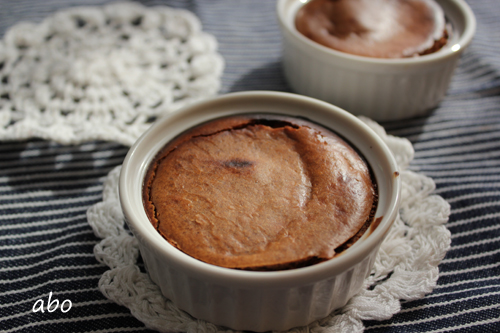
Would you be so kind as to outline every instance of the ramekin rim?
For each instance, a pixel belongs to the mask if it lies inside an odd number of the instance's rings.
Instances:
[[[167,255],[175,262],[198,276],[217,281],[236,284],[247,283],[261,285],[286,284],[287,280],[302,281],[307,280],[311,283],[331,276],[332,266],[352,267],[363,259],[352,261],[349,250],[340,256],[318,264],[296,269],[277,271],[251,271],[239,270],[221,267],[206,263],[193,258],[170,245],[153,227],[155,234],[152,240],[143,228],[143,224],[148,224],[152,227],[146,216],[146,220],[139,222],[133,219],[127,221],[133,225],[134,232],[140,232],[139,241],[144,238],[148,238],[148,246],[153,246],[155,250]],[[136,215],[130,213],[128,204],[131,197],[128,194],[125,179],[130,176],[128,168],[135,153],[139,148],[153,128],[160,127],[178,114],[214,101],[226,101],[246,97],[256,98],[261,97],[270,97],[280,99],[291,99],[305,101],[309,103],[314,103],[333,109],[343,117],[347,118],[365,131],[383,151],[388,163],[392,166],[392,172],[399,172],[399,168],[390,150],[380,137],[368,126],[352,114],[334,105],[309,97],[292,93],[271,91],[246,91],[225,94],[203,100],[185,107],[160,119],[136,141],[129,151],[122,165],[119,183],[119,193],[121,205],[126,218]],[[389,207],[380,224],[358,247],[358,258],[363,258],[369,255],[381,238],[385,237],[393,222],[398,212],[400,197],[401,182],[400,177],[395,177],[394,184]],[[179,254],[184,260],[178,260]],[[138,161],[143,164],[148,161]]]
[[[446,0],[454,3],[461,11],[465,18],[465,28],[462,34],[455,44],[460,46],[454,49],[449,48],[425,55],[416,57],[392,59],[370,57],[351,54],[332,49],[315,42],[304,36],[295,29],[290,27],[287,23],[284,7],[285,2],[291,0],[277,0],[276,9],[279,22],[282,28],[290,33],[295,40],[323,54],[345,60],[367,64],[394,66],[417,64],[422,64],[441,60],[450,57],[466,48],[471,42],[475,33],[477,24],[475,16],[472,10],[465,0]],[[292,0],[297,2],[306,3],[311,0],[304,2],[300,0]]]

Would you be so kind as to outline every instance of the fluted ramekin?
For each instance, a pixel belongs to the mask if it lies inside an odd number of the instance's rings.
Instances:
[[[294,22],[297,11],[307,0],[277,0],[277,12],[283,37],[283,67],[286,79],[293,91],[329,102],[357,115],[363,115],[378,121],[396,120],[424,115],[437,106],[446,94],[460,55],[472,40],[476,26],[475,16],[464,0],[436,0],[442,7],[446,17],[453,27],[452,37],[447,45],[437,52],[423,56],[399,59],[382,59],[354,55],[338,51],[319,44],[309,39],[296,30]]]
[[[158,120],[132,147],[124,160],[119,181],[119,192],[121,204],[127,223],[138,240],[140,251],[151,279],[161,288],[162,293],[180,308],[197,318],[235,329],[257,331],[282,330],[304,325],[326,316],[335,309],[343,306],[363,286],[363,281],[370,272],[378,249],[394,220],[398,209],[400,182],[397,165],[389,149],[377,134],[352,114],[328,103],[296,94],[257,91],[229,94],[217,97],[189,106]],[[379,201],[376,216],[377,222],[354,245],[337,257],[325,262],[306,267],[282,271],[255,272],[224,268],[201,262],[176,249],[158,233],[149,221],[144,209],[141,194],[145,174],[150,163],[161,148],[168,142],[187,129],[213,119],[231,115],[252,113],[266,113],[305,117],[338,133],[354,146],[366,159],[372,169],[378,185]]]

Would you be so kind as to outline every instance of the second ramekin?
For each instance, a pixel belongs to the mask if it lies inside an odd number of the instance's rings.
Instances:
[[[297,31],[294,22],[297,11],[307,0],[277,0],[277,12],[283,37],[283,67],[286,79],[295,92],[320,99],[339,106],[352,113],[366,116],[378,121],[395,120],[423,115],[438,105],[445,95],[460,55],[470,43],[475,32],[476,23],[474,14],[464,0],[436,0],[442,7],[446,17],[453,26],[452,38],[446,46],[437,52],[423,56],[400,59],[384,59],[364,57],[340,52],[321,45],[307,38]]]
[[[401,182],[396,163],[389,149],[377,134],[357,118],[344,110],[319,100],[294,94],[274,92],[245,92],[224,95],[189,106],[158,120],[131,148],[122,166],[119,185],[120,202],[128,225],[138,240],[140,251],[151,279],[161,288],[162,293],[180,308],[197,318],[234,329],[255,331],[284,330],[294,327],[306,325],[315,320],[325,317],[335,309],[343,306],[362,286],[364,280],[370,272],[379,247],[397,215]],[[305,117],[338,133],[359,150],[371,167],[378,185],[379,201],[376,213],[377,222],[354,245],[331,260],[311,266],[283,271],[256,272],[231,269],[211,265],[192,258],[171,245],[157,232],[148,219],[144,209],[141,195],[144,177],[150,163],[160,149],[168,142],[187,129],[213,119],[231,115],[252,113],[267,113]]]

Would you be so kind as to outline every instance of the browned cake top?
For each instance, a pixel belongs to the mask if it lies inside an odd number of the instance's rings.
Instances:
[[[311,123],[296,119],[266,116],[266,120],[243,116],[222,119],[205,124],[182,135],[166,146],[152,164],[145,179],[144,200],[148,216],[161,235],[173,245],[194,258],[219,266],[243,269],[283,269],[301,266],[333,258],[337,248],[351,238],[372,218],[376,197],[376,191],[367,165],[352,148],[336,135]]]
[[[307,37],[325,46],[344,52],[364,56],[382,58],[399,58],[427,54],[439,50],[447,41],[447,33],[444,23],[444,15],[441,8],[432,0],[311,0],[298,11],[295,22],[298,31]]]

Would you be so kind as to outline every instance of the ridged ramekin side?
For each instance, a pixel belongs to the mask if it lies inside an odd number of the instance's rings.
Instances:
[[[351,297],[362,288],[364,280],[372,268],[377,249],[373,251],[371,255],[341,274],[312,284],[303,285],[291,288],[280,288],[264,286],[257,288],[243,288],[235,286],[218,284],[200,280],[195,276],[191,276],[164,263],[166,259],[154,252],[147,246],[140,244],[140,251],[149,274],[154,283],[158,285],[165,296],[170,299],[180,308],[196,318],[203,319],[215,324],[238,330],[248,330],[260,332],[272,330],[283,330],[299,326],[303,326],[329,315],[332,311],[345,305]]]
[[[324,59],[304,50],[285,38],[283,45],[283,65],[285,76],[293,91],[329,102],[357,115],[363,115],[378,121],[397,120],[422,115],[438,105],[446,93],[450,81],[458,60],[458,53],[451,59],[427,66],[414,66],[402,67],[397,71],[388,69],[383,71],[384,64],[372,71],[362,68],[357,69],[353,66],[349,67],[342,62]]]

